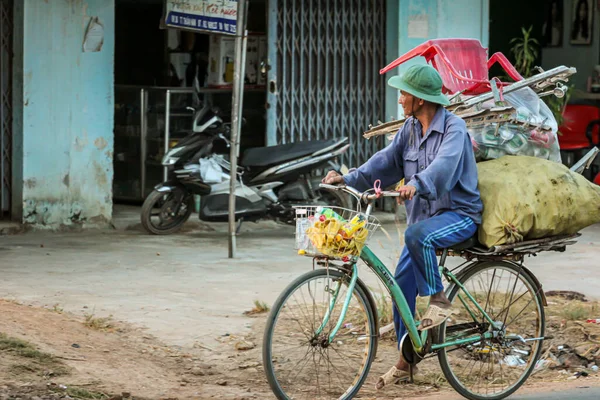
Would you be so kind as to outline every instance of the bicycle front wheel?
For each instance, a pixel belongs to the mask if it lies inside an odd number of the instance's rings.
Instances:
[[[495,332],[495,337],[469,344],[446,347],[438,352],[440,365],[449,383],[463,396],[472,400],[500,400],[515,392],[527,379],[533,370],[540,355],[545,327],[545,320],[541,287],[525,267],[507,262],[488,262],[472,266],[457,278],[494,322],[490,323],[456,284],[449,288],[448,298],[459,313],[439,327],[439,342],[444,343],[491,332]]]
[[[337,323],[348,293],[349,275],[336,270],[319,269],[305,274],[290,284],[276,301],[266,323],[263,347],[263,365],[271,388],[278,399],[350,399],[358,393],[367,376],[377,348],[378,331],[372,300],[365,287],[360,281],[356,282],[343,324],[332,343],[328,343],[329,335]],[[330,309],[330,318],[325,318]]]

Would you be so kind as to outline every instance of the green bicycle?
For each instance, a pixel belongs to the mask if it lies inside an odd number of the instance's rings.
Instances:
[[[524,256],[547,250],[563,251],[576,235],[535,240],[485,249],[474,238],[448,249],[438,249],[440,272],[447,282],[446,295],[458,312],[437,328],[421,332],[394,277],[372,250],[364,246],[352,257],[338,257],[308,248],[307,255],[313,255],[313,270],[297,278],[281,294],[273,306],[265,327],[263,349],[263,365],[270,386],[277,399],[350,399],[357,395],[368,375],[378,347],[379,330],[376,302],[367,286],[358,276],[358,263],[359,258],[374,272],[389,293],[409,332],[401,339],[400,348],[405,360],[413,365],[425,358],[437,355],[442,370],[448,382],[460,395],[473,400],[495,400],[504,398],[515,392],[528,378],[536,366],[543,343],[545,327],[544,308],[546,301],[541,284],[523,264]],[[374,199],[383,196],[396,197],[398,192],[383,192],[378,195],[359,192],[352,188],[323,185],[329,189],[346,191],[368,205],[365,212],[328,207],[345,221],[361,214],[371,236],[380,224],[371,214]],[[307,245],[303,233],[307,228],[299,223],[319,211],[309,207],[297,208],[297,245]],[[452,270],[445,266],[447,256],[461,256],[467,260]]]

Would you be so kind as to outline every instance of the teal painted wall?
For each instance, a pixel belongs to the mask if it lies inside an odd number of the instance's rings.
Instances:
[[[23,222],[40,226],[56,227],[75,224],[102,225],[111,222],[112,214],[114,79],[114,0],[24,0],[23,21],[22,92],[17,97],[22,99],[23,186],[22,190]],[[100,52],[82,52],[82,46],[85,32],[91,17],[97,17],[104,26],[104,43]]]
[[[388,12],[394,13],[394,17],[388,19],[388,34],[387,45],[388,63],[427,40],[437,38],[475,38],[480,40],[485,48],[489,43],[489,0],[388,0]],[[398,95],[396,90],[388,87],[386,93],[386,118],[392,117],[397,118],[402,113],[397,103]],[[427,22],[427,29],[421,37],[409,37],[409,21],[419,18]],[[424,63],[424,58],[418,57],[387,73],[386,79],[404,71],[408,67],[416,63]]]

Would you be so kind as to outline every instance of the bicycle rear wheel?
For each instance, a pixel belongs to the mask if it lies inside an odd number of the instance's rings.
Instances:
[[[448,381],[458,393],[471,400],[500,400],[515,392],[527,379],[534,369],[540,354],[545,327],[545,320],[541,287],[525,268],[509,262],[489,262],[476,265],[466,270],[458,279],[492,319],[494,326],[488,322],[457,285],[452,285],[448,290],[448,298],[459,313],[439,327],[439,343],[445,342],[494,331],[498,333],[496,338],[481,341],[467,345],[459,345],[439,350],[438,355],[440,365]]]
[[[278,399],[350,399],[358,393],[368,374],[372,362],[376,354],[378,334],[375,312],[372,307],[373,302],[365,286],[358,280],[355,286],[344,323],[331,344],[326,341],[337,322],[348,291],[349,275],[336,270],[317,269],[303,275],[290,284],[275,302],[265,328],[263,348],[263,362],[266,375],[271,388]],[[330,301],[334,303],[330,318],[319,335],[317,333],[330,306]]]

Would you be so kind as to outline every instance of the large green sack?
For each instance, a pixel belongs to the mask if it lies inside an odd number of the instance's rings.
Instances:
[[[539,158],[524,156],[504,156],[498,159],[478,163],[479,187],[483,203],[483,221],[478,233],[479,241],[487,247],[564,234],[573,234],[590,225],[600,222],[600,186],[593,184],[581,175],[573,172],[561,164]]]

